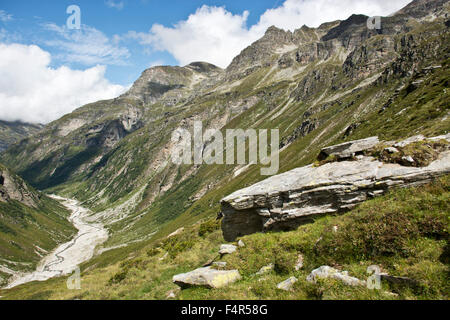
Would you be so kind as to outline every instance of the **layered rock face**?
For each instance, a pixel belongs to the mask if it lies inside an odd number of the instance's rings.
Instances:
[[[295,169],[279,175],[271,177],[247,188],[239,190],[223,199],[221,203],[223,215],[222,228],[225,240],[234,241],[237,237],[257,232],[291,230],[319,215],[338,213],[350,210],[363,201],[384,193],[391,188],[413,186],[426,183],[437,177],[450,173],[450,152],[447,148],[441,152],[436,160],[426,167],[414,167],[382,162],[368,156],[359,155],[355,161],[343,161],[330,163],[320,166],[311,165]],[[329,153],[332,149],[337,158],[345,159],[365,150],[362,146],[372,147],[377,138],[371,138],[324,149],[321,153]],[[443,139],[450,141],[450,135],[429,139],[435,141]]]
[[[27,206],[32,207],[37,207],[37,203],[39,202],[39,195],[35,192],[31,190],[23,180],[19,177],[13,174],[6,168],[0,164],[0,201],[5,203],[11,200],[15,200],[20,202]]]
[[[0,152],[2,152],[8,148],[11,145],[19,141],[36,133],[42,129],[42,125],[33,124],[18,122],[12,122],[4,121],[0,120]]]
[[[203,62],[195,62],[183,67],[161,66],[150,68],[144,71],[141,76],[133,85],[129,91],[122,96],[124,98],[131,98],[139,100],[146,104],[154,103],[162,98],[166,104],[175,104],[181,99],[190,94],[193,87],[204,81],[218,76],[222,73],[222,69],[211,64]]]

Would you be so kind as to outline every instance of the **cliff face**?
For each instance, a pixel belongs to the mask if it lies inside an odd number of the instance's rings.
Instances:
[[[39,194],[29,188],[29,186],[19,177],[10,172],[8,169],[0,165],[0,201],[6,203],[10,201],[14,200],[18,201],[27,206],[32,207],[36,207],[38,203],[39,199]]]
[[[169,157],[174,146],[170,139],[173,131],[180,126],[192,131],[194,121],[203,121],[203,129],[252,128],[278,128],[280,132],[280,173],[314,162],[322,147],[376,135],[383,140],[402,139],[419,133],[429,136],[444,135],[450,126],[448,107],[449,49],[448,1],[416,1],[397,14],[382,18],[381,30],[368,30],[365,16],[354,15],[345,20],[327,23],[317,28],[302,27],[291,33],[271,26],[262,38],[241,52],[225,71],[202,61],[183,67],[156,67],[146,70],[127,93],[116,99],[86,105],[45,127],[42,131],[12,147],[0,159],[39,189],[54,188],[85,202],[96,214],[93,218],[105,222],[111,230],[110,245],[117,245],[131,241],[144,240],[163,226],[177,226],[216,214],[220,210],[219,201],[225,196],[263,179],[258,165],[213,166],[205,165],[175,165]]]

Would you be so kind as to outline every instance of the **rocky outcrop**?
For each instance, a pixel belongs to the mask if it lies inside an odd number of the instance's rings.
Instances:
[[[140,100],[145,104],[153,104],[170,91],[174,91],[174,94],[170,95],[171,99],[179,100],[185,94],[179,89],[188,88],[203,80],[212,77],[217,77],[223,71],[219,67],[205,62],[194,62],[184,67],[172,66],[156,66],[148,69],[143,72],[140,77],[133,85],[128,92],[121,97],[131,98]]]
[[[234,253],[237,249],[237,247],[233,245],[230,245],[225,244],[221,245],[219,252],[220,255],[230,254]]]
[[[266,274],[271,272],[274,268],[274,264],[269,264],[269,265],[261,267],[259,271],[255,274],[258,276]]]
[[[282,148],[290,144],[296,140],[300,137],[304,137],[305,136],[319,127],[319,121],[315,120],[306,119],[301,125],[294,130],[292,134],[283,139],[280,144],[280,148]]]
[[[333,156],[340,159],[350,158],[364,151],[374,147],[379,143],[378,137],[370,137],[370,138],[353,141],[348,142],[341,144],[329,147],[322,149],[318,159],[325,159],[330,156]]]
[[[311,272],[308,276],[306,280],[310,282],[316,283],[318,279],[325,279],[330,278],[335,279],[341,281],[345,284],[351,286],[356,286],[365,285],[365,282],[354,277],[349,276],[347,271],[341,272],[331,267],[327,266],[321,266]]]
[[[285,173],[271,177],[247,188],[239,190],[223,199],[221,203],[223,216],[222,225],[223,234],[226,241],[233,241],[238,237],[257,232],[292,230],[320,215],[346,212],[369,198],[385,193],[389,188],[414,186],[430,182],[433,179],[450,173],[450,152],[448,148],[438,155],[437,159],[425,167],[412,167],[378,161],[372,157],[359,155],[356,160],[327,163],[321,166],[311,165],[295,169]],[[372,147],[378,139],[371,138],[323,149],[322,153],[330,154],[345,157]],[[443,138],[450,142],[450,135],[429,139],[433,141]]]
[[[286,291],[290,291],[292,290],[294,285],[298,280],[296,277],[292,277],[278,284],[277,287],[278,289]]]
[[[39,194],[30,188],[21,178],[16,175],[12,173],[6,168],[0,164],[0,202],[8,202],[12,200],[18,201],[29,207],[37,207],[39,200]]]
[[[200,268],[190,272],[176,275],[173,278],[173,282],[183,288],[198,286],[210,288],[220,288],[232,283],[242,278],[237,270],[228,270],[230,271],[218,270],[213,269],[210,267],[206,267],[204,268]]]
[[[26,123],[21,122],[17,121],[13,122],[5,121],[0,120],[0,152],[2,152],[8,148],[11,145],[15,143],[36,133],[44,127],[42,125]]]

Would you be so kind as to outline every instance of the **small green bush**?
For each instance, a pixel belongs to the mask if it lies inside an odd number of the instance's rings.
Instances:
[[[296,263],[297,256],[298,255],[293,252],[282,252],[275,255],[274,271],[278,274],[282,275],[286,275],[290,273],[294,270],[295,263]]]
[[[215,219],[211,219],[201,224],[199,228],[198,235],[202,237],[215,231],[220,229],[220,222]]]
[[[123,269],[110,278],[108,282],[109,285],[121,283],[126,277],[128,273],[129,270],[127,269]]]
[[[135,259],[127,260],[121,263],[120,266],[121,268],[126,269],[136,268],[141,269],[144,267],[145,267],[146,263],[142,258],[139,258]]]
[[[157,248],[151,248],[147,250],[147,256],[150,257],[156,256],[159,252],[160,254],[160,250]]]
[[[176,257],[179,253],[183,252],[193,247],[195,243],[195,239],[191,238],[181,238],[176,236],[167,239],[162,243],[162,247],[172,258]]]

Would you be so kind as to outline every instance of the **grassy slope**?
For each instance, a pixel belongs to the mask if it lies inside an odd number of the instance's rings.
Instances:
[[[419,133],[431,136],[447,133],[450,127],[450,118],[444,119],[449,110],[447,103],[448,97],[445,92],[448,85],[450,69],[446,66],[431,76],[430,83],[408,94],[405,88],[400,94],[398,98],[392,103],[383,116],[379,115],[376,109],[360,120],[362,124],[348,137],[344,137],[343,133],[348,125],[348,121],[364,101],[371,100],[383,88],[373,87],[358,93],[359,99],[352,95],[343,98],[342,105],[347,105],[356,98],[356,103],[342,110],[335,110],[342,107],[337,106],[328,110],[329,116],[322,116],[329,119],[320,128],[297,140],[280,154],[280,173],[313,162],[322,147],[350,140],[376,135],[385,140],[397,139]],[[205,166],[196,175],[175,188],[171,193],[163,196],[146,211],[147,215],[143,217],[140,229],[132,229],[139,234],[148,231],[151,226],[159,226],[159,232],[156,237],[169,233],[179,227],[194,223],[201,218],[215,215],[220,209],[220,199],[236,190],[252,184],[264,178],[260,175],[258,166],[254,166],[236,178],[231,179],[233,166]],[[192,204],[188,202],[189,197],[203,181],[208,181],[212,177],[222,181],[217,188],[209,192],[198,201]],[[238,127],[242,126],[241,117],[245,121],[250,118],[245,112],[226,127]],[[420,103],[416,102],[418,98],[422,98]],[[399,114],[405,108],[409,109]],[[119,230],[124,225],[118,225]],[[165,220],[157,218],[162,216]],[[252,109],[246,112],[254,112]],[[296,111],[294,106],[292,112]]]
[[[47,197],[43,194],[37,195],[37,191],[28,186],[28,190],[35,194],[38,200],[37,207],[33,208],[15,200],[11,200],[7,202],[0,202],[0,264],[12,270],[25,272],[34,270],[37,264],[45,253],[51,251],[58,245],[71,239],[77,231],[67,219],[70,213],[67,209],[62,206],[59,202]],[[9,275],[0,271],[0,285],[4,284]],[[24,183],[20,178],[16,177],[17,180]]]
[[[26,259],[33,255],[32,245],[36,245],[44,249],[48,249],[55,245],[55,243],[69,238],[73,233],[74,229],[67,220],[69,212],[58,203],[50,199],[46,198],[41,201],[40,207],[36,208],[28,207],[14,200],[9,203],[0,203],[0,211],[2,218],[0,225],[1,232],[0,237],[0,251],[3,257],[10,259],[20,258],[21,259]],[[6,242],[13,242],[21,244],[15,250]],[[52,233],[52,237],[49,237],[49,233]]]
[[[241,281],[222,289],[211,290],[200,288],[190,288],[177,293],[178,299],[448,299],[450,292],[448,277],[449,267],[449,249],[450,175],[432,184],[416,188],[395,190],[385,196],[368,201],[346,214],[319,218],[312,224],[301,226],[296,232],[258,234],[242,237],[246,247],[238,249],[237,253],[223,257],[228,263],[228,268],[237,268],[243,277]],[[223,239],[217,224],[213,220],[184,229],[183,233],[134,252],[130,250],[128,258],[123,262],[94,269],[83,266],[82,271],[82,289],[78,291],[66,290],[65,278],[53,279],[43,283],[35,282],[9,290],[0,291],[0,295],[7,299],[165,299],[169,290],[178,290],[171,280],[173,275],[196,268],[215,256]],[[348,287],[334,280],[321,281],[317,284],[310,284],[305,280],[310,271],[322,265],[331,265],[361,279],[367,279],[367,266],[378,265],[382,271],[392,275],[409,277],[420,282],[417,286],[391,285],[382,281],[382,290],[370,290],[364,287]],[[275,285],[291,276],[295,276],[300,280],[295,284],[293,293],[277,290]],[[271,272],[262,276],[253,275],[262,267],[272,262],[276,268]],[[298,271],[293,270],[299,252],[304,256],[304,267]],[[337,232],[331,231],[337,225]],[[167,257],[161,261],[167,252]]]

